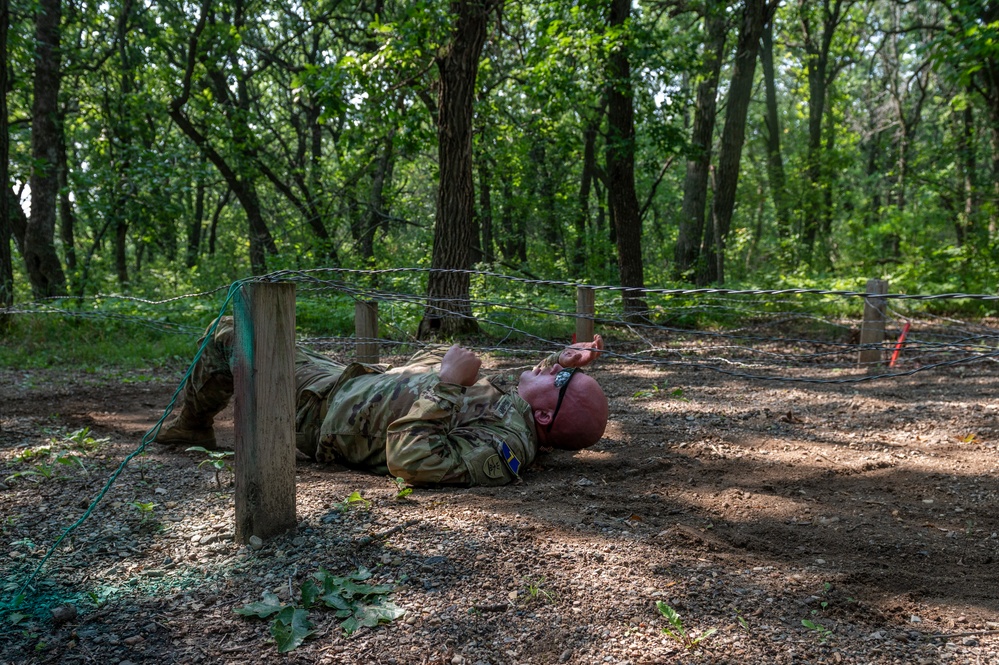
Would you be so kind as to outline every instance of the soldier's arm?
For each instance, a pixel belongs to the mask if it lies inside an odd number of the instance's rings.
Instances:
[[[601,335],[594,335],[593,341],[577,343],[549,355],[537,365],[541,368],[548,368],[557,363],[563,367],[583,367],[589,364],[599,356],[605,347]]]
[[[495,451],[491,441],[504,438],[507,434],[494,428],[454,427],[455,415],[461,404],[465,388],[457,384],[440,382],[425,390],[407,414],[393,422],[388,429],[386,443],[386,461],[390,473],[415,485],[500,485],[509,483],[514,477]],[[486,460],[492,460],[488,469],[483,469]]]

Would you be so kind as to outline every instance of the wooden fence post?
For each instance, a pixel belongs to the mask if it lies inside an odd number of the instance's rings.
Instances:
[[[379,346],[377,341],[378,333],[378,325],[377,318],[378,306],[376,301],[356,301],[355,306],[355,336],[357,340],[355,352],[356,362],[374,364],[379,362]]]
[[[575,330],[577,342],[588,342],[593,339],[594,331],[595,299],[595,291],[592,287],[582,286],[577,286],[576,325]]]
[[[869,279],[866,286],[866,293],[871,294],[865,297],[864,314],[860,338],[861,348],[859,352],[858,362],[860,366],[866,367],[869,372],[879,371],[883,362],[883,346],[885,329],[885,313],[886,299],[878,296],[888,293],[888,282],[880,279]]]
[[[252,283],[241,286],[234,300],[235,328],[233,354],[235,449],[235,539],[244,544],[253,536],[265,539],[288,531],[296,527],[295,460],[295,285],[291,283]]]

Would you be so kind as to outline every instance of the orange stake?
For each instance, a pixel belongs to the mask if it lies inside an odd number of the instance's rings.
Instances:
[[[904,344],[907,334],[909,331],[912,323],[907,320],[896,344],[889,364],[889,368],[893,368],[895,364],[901,349]]]

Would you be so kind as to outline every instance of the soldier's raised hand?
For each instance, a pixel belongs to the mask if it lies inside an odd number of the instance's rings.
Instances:
[[[448,349],[441,362],[440,379],[442,383],[451,383],[466,386],[471,386],[476,382],[481,364],[481,360],[471,351],[456,344]]]
[[[598,334],[593,337],[593,342],[582,342],[571,345],[561,352],[558,361],[561,366],[569,368],[576,367],[583,367],[589,364],[599,356],[604,348],[604,343],[601,336]]]

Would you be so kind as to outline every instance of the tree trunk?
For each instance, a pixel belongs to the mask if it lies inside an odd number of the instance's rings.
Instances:
[[[76,220],[72,202],[70,198],[70,192],[68,178],[68,158],[64,131],[60,131],[58,178],[59,182],[59,221],[60,233],[67,270],[71,273],[70,281],[74,282],[72,274],[77,268],[77,263],[75,234]],[[75,287],[74,292],[79,291]]]
[[[776,213],[778,239],[784,242],[791,237],[791,224],[783,161],[780,142],[780,132],[774,75],[773,54],[773,21],[768,21],[762,36],[760,58],[764,75],[766,107],[765,121],[767,132],[767,168],[770,190]]]
[[[475,85],[479,60],[486,38],[489,16],[502,4],[502,0],[455,0],[450,4],[455,26],[450,43],[438,53],[436,64],[440,73],[437,135],[440,177],[437,195],[434,235],[430,275],[428,281],[428,303],[417,334],[422,338],[457,335],[477,332],[479,328],[471,310],[469,274],[460,271],[468,269],[473,239],[474,217],[474,193],[472,151],[472,126]]]
[[[11,221],[9,192],[9,141],[7,95],[8,86],[7,77],[7,39],[9,19],[9,0],[0,0],[0,53],[4,53],[4,61],[0,71],[0,307],[8,308],[13,305],[13,260],[11,246],[13,227]],[[0,333],[6,330],[10,322],[6,315],[0,315]]]
[[[393,150],[394,144],[394,131],[392,129],[383,140],[382,152],[376,163],[372,178],[367,210],[361,225],[359,237],[359,249],[361,257],[366,264],[372,262],[374,255],[374,241],[376,229],[383,225],[385,214],[385,202],[384,191],[386,181],[390,179],[394,158]]]
[[[798,0],[806,57],[806,71],[809,89],[808,110],[808,135],[802,240],[801,245],[802,259],[810,263],[818,235],[826,224],[824,220],[832,212],[825,210],[829,195],[825,191],[830,185],[826,181],[827,169],[823,168],[825,158],[822,145],[823,127],[828,91],[839,69],[830,65],[829,57],[834,34],[847,10],[853,4],[853,0],[821,0],[821,34],[816,34],[808,9],[814,0]]]
[[[694,154],[687,160],[682,203],[678,227],[678,237],[674,255],[673,276],[682,280],[698,264],[704,233],[704,223],[716,112],[717,89],[728,28],[725,13],[708,3],[708,13],[705,18],[705,38],[700,75],[700,81],[697,88],[691,137],[691,144]]]
[[[722,135],[718,164],[715,176],[716,181],[711,210],[712,222],[711,240],[705,251],[704,272],[699,275],[698,284],[703,285],[714,282],[724,283],[725,242],[729,231],[733,213],[748,110],[752,89],[759,43],[764,25],[770,18],[773,9],[766,0],[745,0],[732,77],[727,102],[726,120]]]
[[[957,180],[957,189],[961,194],[963,205],[960,213],[955,216],[955,228],[958,247],[963,246],[967,240],[977,236],[976,220],[977,214],[976,195],[974,178],[977,168],[974,146],[975,136],[972,104],[967,104],[962,114],[960,123],[955,122],[955,131],[958,139]]]
[[[630,39],[625,37],[611,52],[607,64],[608,106],[608,135],[606,152],[607,174],[611,210],[615,225],[620,281],[622,286],[636,289],[624,291],[624,311],[627,316],[637,317],[647,308],[639,290],[644,288],[642,245],[642,226],[634,179],[634,160],[635,144],[633,94],[629,63]],[[625,29],[630,14],[631,0],[612,0],[607,25],[613,30]]]
[[[588,121],[583,131],[584,147],[577,211],[575,221],[575,238],[573,250],[573,264],[577,277],[584,274],[586,266],[587,229],[590,218],[590,210],[589,201],[596,170],[596,139],[603,110]]]
[[[478,226],[480,233],[480,243],[478,249],[482,260],[491,262],[494,258],[493,249],[493,224],[491,178],[490,166],[487,158],[481,158],[478,164],[479,190]]]
[[[66,294],[66,281],[54,244],[54,240],[58,195],[58,156],[59,150],[58,101],[61,78],[60,34],[61,0],[40,0],[36,16],[36,64],[33,91],[31,146],[33,167],[29,181],[31,196],[31,210],[24,239],[24,261],[34,297],[41,298]]]

